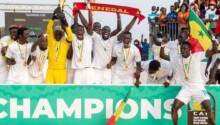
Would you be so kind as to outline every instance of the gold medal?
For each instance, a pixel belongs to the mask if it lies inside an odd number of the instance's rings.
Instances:
[[[182,60],[182,64],[185,76],[185,80],[188,81],[189,80],[188,73],[189,75],[189,70],[192,57],[191,55],[188,63],[188,66],[186,67],[183,61],[183,57]]]
[[[124,49],[124,47],[122,47],[123,54],[124,58],[125,66],[126,70],[128,70],[128,62],[130,55],[130,47],[129,47],[127,55]]]
[[[82,61],[82,59],[78,59],[78,62],[81,63]]]
[[[125,67],[127,71],[128,68],[128,65],[126,63]]]

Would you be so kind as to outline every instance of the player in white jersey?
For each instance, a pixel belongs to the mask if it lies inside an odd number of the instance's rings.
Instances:
[[[6,61],[4,57],[4,55],[3,57],[1,53],[0,55],[0,83],[5,83],[7,79],[8,75],[8,73]],[[1,52],[3,47],[4,47],[4,43],[0,40],[0,52]]]
[[[29,75],[27,65],[27,61],[31,51],[31,45],[32,44],[28,43],[29,35],[29,31],[27,28],[23,27],[21,28],[19,28],[17,33],[18,37],[18,40],[9,45],[7,52],[6,51],[7,64],[10,65],[9,75],[8,76],[7,83],[15,84],[22,83],[28,83],[29,79]]]
[[[154,60],[152,61],[147,61],[143,62],[141,68],[142,66],[142,70],[147,72],[147,84],[162,84],[166,87],[168,87],[170,85],[172,77],[172,70],[169,62],[165,61],[162,61]]]
[[[141,68],[141,58],[140,53],[137,47],[132,44],[131,45],[132,36],[130,32],[124,32],[122,36],[122,40],[123,42],[114,46],[113,51],[112,58],[110,62],[107,66],[108,69],[112,69],[111,68],[114,64],[114,67],[112,73],[112,84],[133,84],[134,82],[134,76],[136,79],[135,85],[137,86],[139,85],[139,81]],[[136,64],[136,70],[135,67],[135,62]]]
[[[93,70],[91,64],[92,64],[91,60],[92,42],[92,37],[88,35],[84,35],[85,31],[84,32],[84,28],[82,25],[78,25],[77,28],[76,34],[76,38],[73,40],[72,44],[73,50],[72,63],[72,67],[75,71],[74,76],[74,84],[85,84],[94,83],[93,76]]]
[[[1,38],[0,43],[0,53],[1,51],[0,58],[0,83],[5,83],[7,79],[8,75],[8,67],[6,63],[6,59],[5,56],[8,46],[16,40],[17,30],[18,26],[17,28],[17,25],[11,25],[10,24],[9,29],[10,36],[5,36]]]
[[[44,77],[43,71],[45,63],[48,57],[48,48],[47,50],[48,45],[46,35],[42,35],[34,44],[32,47],[31,52],[32,52],[31,59],[31,60],[28,60],[31,61],[32,60],[34,62],[30,65],[28,71],[29,69],[29,82],[31,83],[35,83],[40,84],[38,83],[43,83],[45,82]],[[29,65],[29,62],[28,63]]]
[[[68,84],[72,84],[74,80],[74,69],[72,67],[72,60],[73,50],[72,45],[71,45],[68,51],[67,58],[67,82]],[[75,39],[77,37],[75,36],[77,27],[79,25],[78,22],[78,13],[75,17],[74,15],[74,23],[71,27],[72,32],[74,36]]]
[[[104,26],[102,29],[101,36],[98,31],[99,30],[95,30],[95,32],[92,31],[92,28],[88,28],[89,25],[79,10],[79,16],[83,24],[86,28],[86,29],[91,30],[87,33],[91,33],[94,43],[93,42],[94,46],[93,55],[94,56],[92,65],[94,72],[95,83],[100,84],[110,84],[111,82],[111,69],[107,69],[106,65],[110,62],[112,55],[112,51],[113,47],[117,42],[118,44],[118,38],[120,38],[125,31],[129,31],[131,29],[135,22],[137,18],[137,16],[135,16],[131,22],[126,27],[124,31],[118,35],[117,35],[121,30],[121,21],[120,16],[121,15],[117,14],[117,20],[118,18],[117,25],[117,29],[112,32],[109,26]],[[93,19],[92,18],[92,15],[89,11],[89,20]]]
[[[162,45],[161,50],[160,56],[164,59],[169,60],[173,63],[176,71],[179,75],[181,77],[181,81],[182,87],[176,98],[172,107],[172,118],[174,125],[178,125],[178,114],[177,112],[181,106],[182,107],[184,104],[188,104],[192,97],[200,104],[201,104],[208,113],[208,116],[211,124],[213,125],[215,124],[213,115],[211,110],[209,97],[207,91],[205,90],[204,83],[201,73],[199,72],[201,67],[201,60],[205,57],[205,53],[203,52],[199,52],[192,54],[190,52],[191,46],[189,42],[187,41],[188,42],[183,42],[181,45],[181,55],[173,56],[171,55],[169,56],[164,53],[164,45]],[[214,51],[218,51],[217,50],[216,44],[213,44]]]

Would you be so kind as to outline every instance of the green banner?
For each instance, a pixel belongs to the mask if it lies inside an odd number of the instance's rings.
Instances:
[[[68,85],[0,85],[0,125],[104,125],[114,112],[117,106],[118,106],[132,86],[128,86],[124,85],[116,86],[87,85],[88,86]],[[181,88],[178,86],[172,86],[165,88],[162,86],[141,86],[139,89],[135,88],[132,92],[126,106],[117,123],[117,125],[172,125],[171,114],[171,107],[175,97]],[[212,94],[216,101],[216,125],[220,124],[220,105],[220,86],[208,86],[207,90]],[[179,125],[186,125],[188,120],[188,113],[187,106],[183,106],[179,112]]]

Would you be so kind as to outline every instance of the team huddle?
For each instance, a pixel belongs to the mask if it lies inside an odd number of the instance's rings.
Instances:
[[[101,24],[97,22],[92,25],[92,14],[89,3],[87,3],[88,11],[88,22],[79,10],[78,15],[83,25],[80,25],[76,22],[70,27],[67,22],[64,14],[60,8],[56,8],[52,17],[48,24],[46,33],[41,35],[39,39],[32,45],[29,41],[29,29],[24,27],[19,28],[15,25],[9,26],[10,37],[6,36],[1,39],[0,46],[1,53],[0,60],[0,83],[18,84],[21,83],[37,83],[60,84],[68,83],[81,84],[134,84],[138,87],[140,83],[140,74],[143,70],[147,72],[147,83],[152,84],[156,83],[163,84],[166,88],[171,84],[181,84],[182,88],[175,100],[172,109],[172,117],[174,124],[177,124],[178,118],[177,112],[180,107],[189,102],[193,96],[208,112],[208,115],[212,124],[214,125],[214,120],[211,112],[209,98],[204,86],[204,82],[200,73],[201,61],[204,57],[211,55],[213,53],[217,53],[218,49],[215,39],[212,39],[212,47],[205,52],[199,52],[191,54],[190,50],[191,46],[189,42],[188,31],[182,30],[177,40],[168,42],[166,38],[163,38],[162,42],[158,42],[154,34],[150,35],[155,44],[161,46],[158,57],[157,59],[149,61],[141,61],[141,56],[139,50],[131,43],[132,39],[132,35],[129,31],[133,26],[138,16],[138,13],[122,31],[121,18],[119,14],[117,14],[117,27],[113,32],[108,25],[101,28]],[[54,23],[57,18],[61,24],[53,29]],[[44,77],[44,70],[46,62],[48,66],[46,73],[46,77]]]

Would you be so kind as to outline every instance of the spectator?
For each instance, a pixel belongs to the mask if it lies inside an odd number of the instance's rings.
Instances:
[[[142,52],[143,54],[142,50],[142,46],[141,48],[140,43],[138,39],[135,39],[134,42],[134,44],[138,49],[140,53],[141,57],[142,57]]]
[[[206,6],[208,6],[208,2],[209,4],[208,0],[195,0],[194,3],[197,4],[200,12],[200,17],[202,20],[205,16],[206,10]]]
[[[178,14],[178,19],[179,23],[178,24],[179,32],[181,28],[184,27],[188,27],[188,23],[189,15],[190,14],[188,10],[188,6],[186,4],[182,4],[181,7],[181,8]]]
[[[213,31],[214,31],[218,23],[219,15],[215,14],[216,12],[216,2],[214,1],[210,1],[209,5],[209,9],[207,9],[205,16],[205,20],[206,24],[208,22],[210,22],[212,27],[211,27]]]
[[[178,35],[178,30],[176,22],[177,20],[177,12],[175,12],[175,10],[173,9],[175,9],[173,5],[170,7],[170,13],[168,13],[167,17],[169,30],[168,31],[172,40],[174,40],[176,37],[177,33]],[[175,38],[174,37],[175,35]]]
[[[152,12],[149,14],[148,15],[148,21],[150,25],[150,28],[151,32],[155,32],[154,29],[155,29],[155,25],[157,21],[154,19],[156,18],[160,15],[158,13],[159,7],[156,8],[156,6],[152,6],[152,10],[151,8]]]
[[[161,11],[161,13],[158,18],[159,20],[159,28],[161,32],[166,32],[166,28],[167,24],[166,25],[167,20],[166,19],[167,15],[166,12],[166,8],[162,7],[160,11]]]
[[[199,5],[195,4],[192,6],[192,10],[196,13],[199,18],[200,16],[200,12],[198,8],[198,6]]]
[[[175,2],[174,4],[175,12],[179,12],[180,9],[179,2]]]
[[[145,39],[147,38],[143,39],[143,35],[142,33],[141,40],[142,48],[143,52],[142,50],[143,54],[142,57],[142,61],[148,60],[149,44],[148,42],[147,44],[147,39]]]

